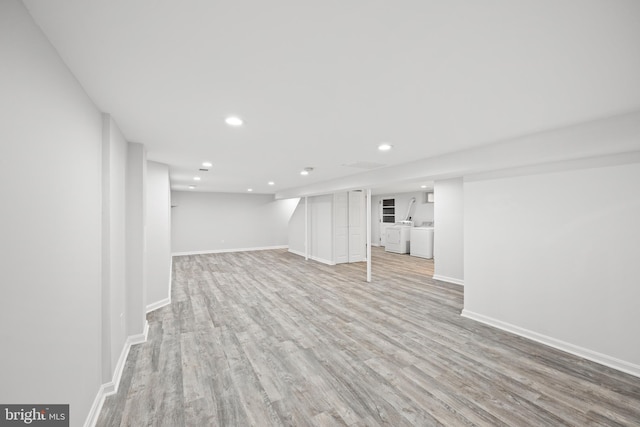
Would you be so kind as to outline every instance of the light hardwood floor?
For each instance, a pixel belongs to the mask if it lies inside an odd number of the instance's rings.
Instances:
[[[432,426],[640,426],[640,379],[461,317],[463,287],[432,280],[433,262],[403,255],[387,254],[380,248],[373,248],[373,283],[366,283],[364,263],[328,266],[279,250],[174,257],[173,303],[150,314],[148,342],[131,348],[118,393],[106,399],[98,424],[102,426]]]

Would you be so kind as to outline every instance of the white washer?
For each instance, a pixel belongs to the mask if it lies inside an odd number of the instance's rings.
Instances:
[[[410,255],[429,259],[433,258],[433,245],[434,227],[416,227],[411,229],[411,236]]]
[[[410,238],[412,226],[410,225],[401,225],[397,224],[386,229],[386,236],[385,251],[401,254],[405,254],[409,253],[410,247]]]

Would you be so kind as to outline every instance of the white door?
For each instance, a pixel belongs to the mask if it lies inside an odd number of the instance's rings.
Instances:
[[[365,199],[364,192],[360,191],[352,191],[348,193],[348,251],[348,262],[358,262],[366,260],[366,222]]]
[[[349,217],[348,213],[349,209],[348,198],[348,193],[334,193],[334,261],[336,264],[349,262]]]

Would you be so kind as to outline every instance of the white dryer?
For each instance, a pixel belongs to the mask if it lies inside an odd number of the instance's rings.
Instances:
[[[386,236],[385,251],[401,254],[406,254],[410,252],[410,237],[412,226],[411,224],[404,224],[396,223],[396,225],[391,226],[386,229]]]

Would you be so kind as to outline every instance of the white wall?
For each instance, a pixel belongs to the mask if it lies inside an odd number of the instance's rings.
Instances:
[[[149,161],[147,165],[146,224],[146,259],[147,271],[146,284],[147,288],[146,295],[146,303],[147,311],[157,308],[170,302],[171,277],[171,210],[169,170],[168,165]]]
[[[417,227],[424,222],[434,222],[434,203],[426,203],[426,192],[419,192],[417,193],[410,193],[409,197],[416,197],[416,202],[412,214],[412,219]]]
[[[101,115],[18,0],[2,0],[0,4],[0,118],[0,193],[3,199],[0,214],[0,259],[2,274],[2,293],[0,299],[0,364],[2,371],[0,385],[0,403],[69,403],[72,411],[71,426],[80,426],[89,412],[101,382],[101,252],[102,120]]]
[[[305,202],[304,198],[299,198],[297,203],[293,213],[288,224],[288,248],[290,252],[304,256],[305,252]]]
[[[524,335],[640,376],[640,312],[638,305],[640,290],[637,265],[640,251],[640,193],[637,187],[640,182],[640,163],[635,163],[465,182],[465,315]]]
[[[274,195],[249,194],[188,192],[175,191],[171,194],[173,207],[171,213],[172,227],[172,250],[173,254],[203,252],[209,252],[286,246],[288,237],[288,224],[298,199],[274,200]]]
[[[308,217],[307,223],[308,229],[309,258],[321,262],[328,264],[334,264],[333,255],[333,195],[325,195],[321,196],[308,197]],[[289,236],[289,251],[304,256],[305,252],[304,241],[305,243],[305,204],[304,199],[301,199],[294,212],[289,223],[288,238]]]
[[[127,260],[126,274],[127,284],[126,304],[127,308],[126,318],[127,330],[128,335],[132,336],[144,334],[146,324],[146,234],[146,186],[147,168],[146,150],[142,144],[129,142],[127,152],[126,216],[126,224],[127,242],[126,246]]]
[[[435,199],[434,206],[434,279],[442,280],[459,284],[464,284],[464,262],[463,185],[462,177],[434,182],[434,195]]]
[[[111,381],[127,337],[126,320],[126,220],[125,212],[126,206],[126,189],[127,143],[116,124],[108,114],[103,114],[102,181],[103,232],[102,237],[102,342],[103,350],[102,379],[104,383]]]

